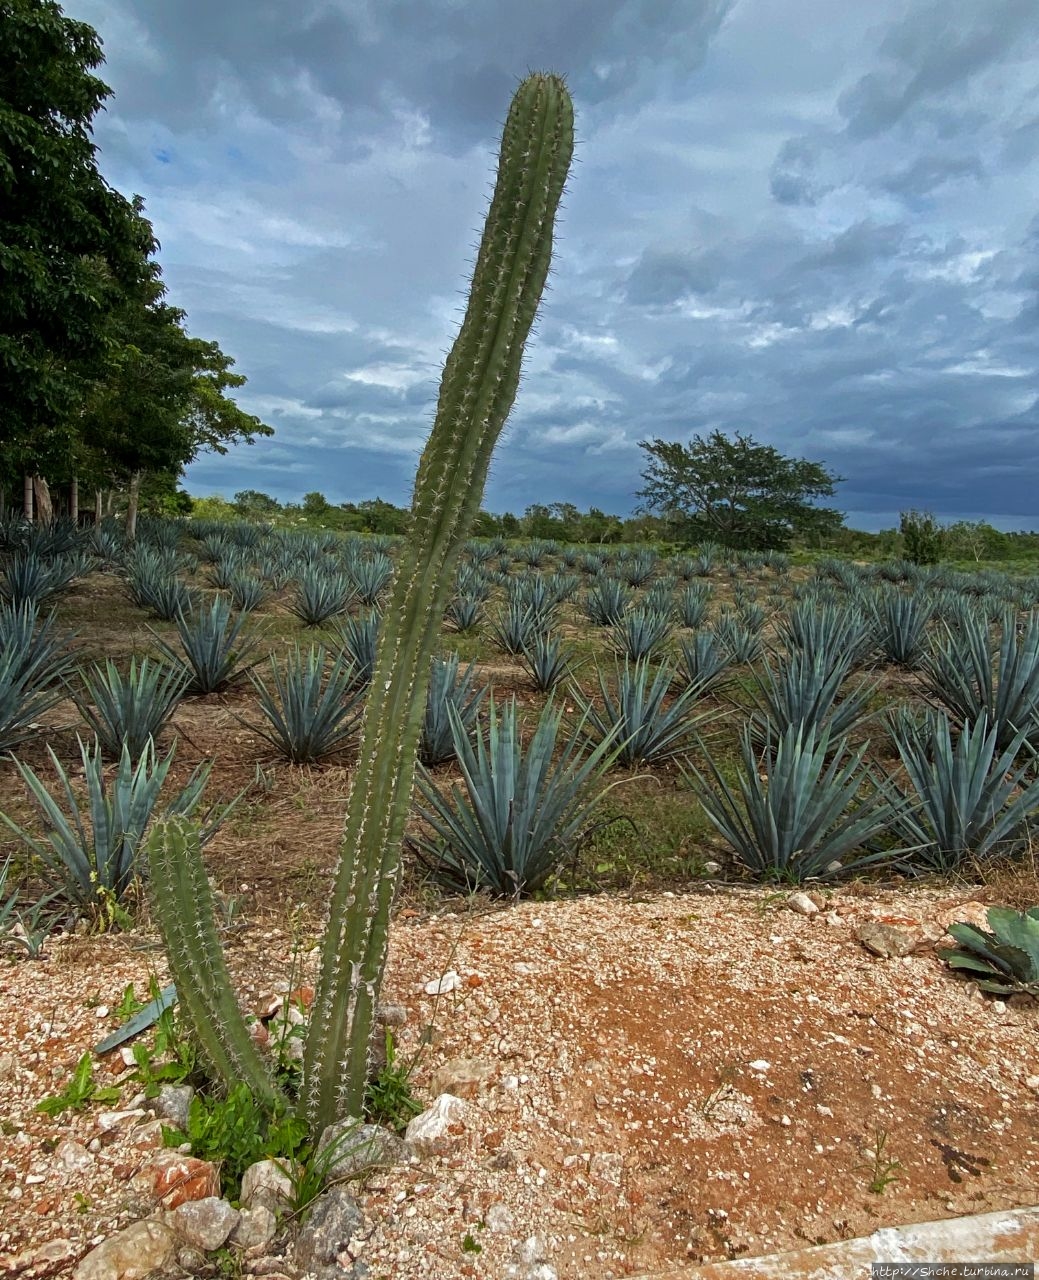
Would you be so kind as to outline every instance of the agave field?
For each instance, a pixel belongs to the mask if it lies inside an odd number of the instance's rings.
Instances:
[[[796,891],[966,888],[1010,909],[991,917],[996,936],[958,925],[948,963],[1003,997],[1039,992],[1038,901],[1033,830],[1039,808],[1039,577],[826,559],[794,566],[784,554],[731,553],[707,544],[668,556],[653,548],[471,540],[465,548],[432,671],[398,909],[413,917],[485,904],[503,917],[526,910],[521,901],[758,889],[760,903]],[[131,934],[149,920],[143,845],[158,819],[179,814],[197,823],[212,881],[256,921],[319,920],[328,895],[355,750],[398,550],[390,540],[205,521],[144,519],[132,544],[115,527],[0,526],[0,934],[16,964],[33,964],[56,934]],[[729,1085],[711,1095],[724,1112]]]
[[[409,846],[408,882],[432,891],[518,896],[640,883],[674,888],[700,875],[803,885],[871,874],[977,876],[1031,866],[1031,823],[1039,805],[1039,578],[826,559],[794,569],[782,554],[727,553],[709,544],[667,558],[648,547],[578,548],[537,541],[468,543],[432,675]],[[4,928],[31,919],[33,939],[53,918],[114,910],[138,879],[134,852],[154,815],[205,812],[204,834],[263,832],[278,789],[328,797],[319,769],[292,775],[283,765],[325,766],[335,795],[341,794],[374,660],[382,604],[395,569],[390,541],[188,520],[145,522],[133,546],[115,528],[4,527],[0,617],[0,749],[10,754],[4,786],[7,886]],[[221,724],[220,744],[206,750],[205,724]]]

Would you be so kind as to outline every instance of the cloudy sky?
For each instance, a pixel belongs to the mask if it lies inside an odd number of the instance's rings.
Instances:
[[[194,494],[256,488],[290,501],[317,489],[336,502],[377,496],[403,504],[436,396],[440,364],[455,331],[491,180],[499,127],[516,81],[529,68],[565,73],[578,111],[578,151],[557,243],[555,269],[516,405],[492,472],[486,505],[496,512],[559,499],[628,513],[644,460],[637,441],[741,429],[785,452],[821,461],[845,478],[836,500],[856,527],[890,526],[906,506],[1018,528],[1039,527],[1039,11],[1036,0],[458,0],[68,0],[67,11],[101,32],[114,96],[96,131],[103,171],[122,191],[142,193],[158,233],[171,300],[187,309],[192,332],[219,341],[249,380],[240,401],[277,429],[273,439],[191,467],[187,485]]]

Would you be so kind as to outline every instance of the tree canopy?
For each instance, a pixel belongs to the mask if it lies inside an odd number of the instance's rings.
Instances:
[[[642,477],[646,484],[636,495],[644,501],[643,510],[659,513],[672,521],[677,539],[688,543],[710,538],[730,547],[765,550],[787,547],[794,536],[826,535],[843,524],[842,512],[815,505],[813,499],[832,496],[839,479],[818,463],[785,456],[772,446],[759,445],[749,436],[738,432],[731,438],[717,430],[706,437],[695,435],[687,445],[658,438],[640,443],[648,458]]]
[[[61,481],[81,476],[100,486],[138,484],[145,473],[175,475],[202,450],[225,452],[230,445],[272,431],[224,394],[246,382],[217,344],[187,335],[184,312],[168,303],[155,255],[158,245],[139,198],[127,199],[107,184],[98,169],[91,124],[111,90],[94,72],[104,63],[100,41],[93,27],[66,17],[54,0],[0,0],[0,196],[0,472],[10,476],[22,472]]]

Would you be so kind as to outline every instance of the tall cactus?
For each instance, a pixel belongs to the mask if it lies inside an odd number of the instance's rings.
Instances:
[[[504,128],[497,178],[472,279],[465,319],[444,368],[434,426],[418,467],[411,512],[411,527],[385,614],[362,730],[305,1052],[302,1110],[315,1137],[333,1120],[362,1112],[375,1010],[387,951],[389,916],[398,878],[402,837],[409,807],[432,658],[464,540],[479,508],[491,455],[516,395],[524,347],[548,276],[554,223],[573,151],[573,106],[562,79],[534,73],[517,88]],[[188,1015],[217,1070],[230,1080],[243,1079],[261,1096],[269,1096],[270,1079],[242,1039],[243,1027],[216,944],[199,848],[177,825],[165,825],[150,846],[156,910]]]
[[[418,467],[411,513],[411,529],[385,616],[350,796],[341,859],[337,873],[305,1056],[303,1106],[314,1133],[342,1115],[361,1113],[375,1005],[386,956],[389,914],[398,876],[402,835],[409,807],[430,668],[459,553],[480,504],[491,455],[517,392],[524,346],[544,288],[551,257],[553,224],[573,152],[573,107],[565,86],[559,77],[536,74],[518,87],[505,123],[495,187],[473,275],[465,319],[444,367],[434,425]]]

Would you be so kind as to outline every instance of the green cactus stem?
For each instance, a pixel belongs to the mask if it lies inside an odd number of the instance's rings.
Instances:
[[[459,553],[480,504],[491,455],[517,392],[524,347],[545,286],[551,255],[553,226],[573,152],[573,106],[564,82],[555,75],[532,74],[516,90],[504,128],[496,182],[473,275],[465,319],[444,367],[434,425],[418,467],[411,512],[411,526],[384,621],[359,747],[305,1054],[302,1105],[313,1134],[340,1117],[360,1114],[367,1080],[374,1013],[387,951],[389,916],[399,872],[401,843],[410,801],[430,668]]]
[[[181,1005],[207,1059],[222,1079],[229,1083],[245,1082],[259,1101],[273,1106],[281,1095],[250,1034],[234,995],[214,917],[213,897],[202,859],[199,826],[180,816],[170,816],[155,823],[145,842],[153,901]]]

